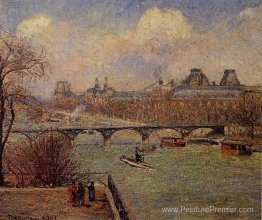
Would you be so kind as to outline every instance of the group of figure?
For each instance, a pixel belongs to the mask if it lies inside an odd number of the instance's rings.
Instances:
[[[80,206],[85,204],[85,188],[82,183],[83,182],[79,182],[77,186],[75,182],[76,181],[72,181],[71,185],[69,185],[68,190],[68,191],[70,198],[70,204],[73,206]],[[95,182],[91,181],[87,188],[88,188],[89,201],[91,202],[95,201],[95,190],[94,183]]]

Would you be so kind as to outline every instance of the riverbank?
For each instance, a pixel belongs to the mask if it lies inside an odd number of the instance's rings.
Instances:
[[[73,207],[68,203],[68,199],[67,188],[62,187],[58,188],[0,188],[0,219],[32,219],[44,219],[55,220],[72,219],[76,220],[93,219],[106,220],[113,219],[112,215],[106,194],[106,190],[105,187],[100,186],[96,188],[96,200],[93,204],[86,203],[86,206],[77,207]]]

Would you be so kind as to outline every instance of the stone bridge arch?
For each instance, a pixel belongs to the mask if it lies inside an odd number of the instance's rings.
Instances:
[[[192,133],[191,131],[189,135],[191,137],[203,137],[211,133],[212,132],[214,132],[214,129],[212,128],[197,128],[193,130],[192,129]]]
[[[126,143],[128,145],[133,144],[138,145],[136,144],[141,144],[141,142],[142,134],[137,130],[133,128],[125,128],[127,129],[122,129],[116,130],[112,133],[111,138],[111,144],[119,144],[119,140],[122,143]]]
[[[89,130],[87,129],[82,132],[78,133],[74,138],[75,146],[80,147],[86,147],[86,146],[90,147],[94,146],[99,148],[103,147],[104,138],[100,131],[93,130]]]
[[[164,137],[182,137],[182,135],[180,131],[176,129],[172,128],[157,128],[153,130],[150,134],[149,139],[149,143],[151,144],[155,144],[162,141],[160,140]]]
[[[96,129],[95,130],[101,133],[104,138],[104,146],[107,147],[111,147],[111,138],[113,134],[119,131],[130,130],[136,132],[141,136],[143,146],[148,144],[149,136],[153,129],[149,128],[139,127],[128,127],[126,128],[120,128]]]
[[[192,129],[188,134],[188,136],[192,137],[194,136],[203,137],[209,134],[214,133],[212,134],[217,134],[224,135],[225,133],[225,131],[224,126],[204,126],[202,127],[198,127],[192,128]]]

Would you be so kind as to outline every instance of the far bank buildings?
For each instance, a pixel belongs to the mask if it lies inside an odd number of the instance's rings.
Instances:
[[[203,98],[214,99],[237,99],[242,98],[244,94],[249,94],[249,98],[261,98],[262,86],[243,86],[240,82],[234,69],[226,69],[220,83],[210,82],[207,76],[203,73],[202,69],[193,68],[188,76],[183,81],[178,84],[173,80],[166,81],[165,83],[161,77],[158,81],[152,84],[139,91],[117,91],[112,87],[109,86],[107,76],[105,79],[104,85],[100,86],[98,78],[96,78],[94,87],[88,89],[82,94],[78,98],[91,102],[105,101],[105,99],[126,101],[129,100],[163,99],[199,99]],[[74,95],[71,91],[70,84],[66,81],[59,81],[56,86],[55,95],[69,96]]]
[[[245,103],[250,105],[255,102],[261,105],[262,99],[262,91],[260,86],[246,86],[241,84],[234,69],[229,69],[225,70],[219,84],[209,81],[208,77],[199,69],[193,68],[188,76],[181,83],[177,84],[173,79],[166,82],[161,78],[156,82],[139,91],[117,91],[107,83],[109,79],[105,78],[104,86],[100,86],[98,79],[96,79],[94,87],[87,89],[83,94],[77,95],[71,92],[70,83],[63,81],[58,81],[55,93],[55,99],[66,100],[69,96],[69,102],[75,101],[76,105],[80,104],[86,106],[85,109],[93,114],[101,114],[106,116],[133,120],[147,123],[168,124],[215,124],[234,123],[234,113],[238,111]]]

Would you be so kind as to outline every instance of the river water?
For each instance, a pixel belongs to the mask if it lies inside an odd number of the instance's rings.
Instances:
[[[141,137],[137,133],[125,131],[114,134],[112,138],[112,146],[109,150],[102,147],[103,140],[102,136],[98,134],[88,135],[79,135],[75,141],[82,164],[83,172],[88,170],[95,171],[108,172],[112,175],[127,204],[138,219],[239,219],[260,219],[261,210],[260,205],[260,180],[261,175],[260,164],[261,158],[260,153],[253,153],[253,155],[248,157],[238,157],[224,156],[221,154],[219,146],[205,146],[189,145],[184,148],[175,149],[171,148],[157,149],[153,152],[147,153],[145,157],[146,162],[153,166],[155,170],[149,172],[143,171],[125,164],[118,159],[122,154],[130,157],[134,157],[134,147],[141,145]],[[161,136],[175,136],[179,135],[171,132],[157,133],[152,135],[150,139],[150,145],[158,146]],[[176,208],[180,209],[184,209],[188,208],[189,212],[183,211],[166,213],[165,208]],[[222,212],[219,208],[234,208],[232,212]],[[216,211],[204,212],[209,207],[217,208]],[[240,213],[241,208],[250,208],[248,212]],[[202,208],[202,212],[196,212],[196,207]]]

